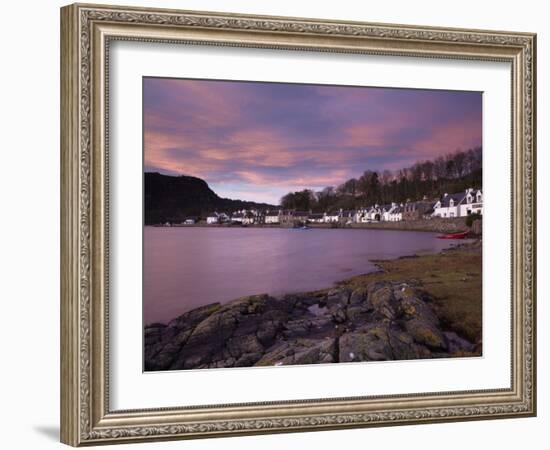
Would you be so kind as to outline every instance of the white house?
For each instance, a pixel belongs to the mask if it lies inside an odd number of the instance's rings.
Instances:
[[[459,209],[459,213],[462,218],[471,214],[483,214],[483,196],[481,190],[475,190],[470,188],[466,191],[466,195],[464,201],[460,204]]]
[[[464,193],[460,193],[452,194],[445,193],[439,201],[435,203],[434,208],[433,216],[438,217],[446,218],[459,217],[459,205],[462,201],[464,197]]]
[[[212,215],[207,216],[206,220],[207,224],[212,225],[210,224],[215,224],[219,223],[218,213],[215,213]]]
[[[465,190],[465,192],[450,194],[445,193],[441,200],[438,201],[434,206],[434,211],[432,215],[436,217],[450,218],[457,217],[463,217],[476,212],[482,213],[482,203],[483,199],[481,190],[475,190],[470,188]]]
[[[370,217],[367,209],[365,208],[358,208],[360,209],[356,210],[354,215],[353,220],[356,223],[365,223],[370,222]]]
[[[218,222],[220,223],[229,222],[230,220],[230,218],[228,214],[222,212],[218,214]]]
[[[368,209],[368,218],[372,221],[381,221],[383,216],[382,217],[383,212],[382,208],[377,204]]]
[[[384,221],[390,221],[390,215],[395,208],[397,208],[397,204],[396,203],[392,203],[388,205],[383,205],[381,208],[381,219]]]
[[[231,218],[231,222],[238,223],[243,223],[244,217],[244,213],[240,212],[235,212],[237,213],[232,214]]]
[[[325,215],[322,213],[312,213],[308,215],[307,222],[314,223],[324,223]]]
[[[249,211],[244,213],[243,214],[242,223],[243,225],[247,225],[254,224],[256,220],[255,214],[253,212]]]
[[[330,212],[324,214],[324,222],[327,223],[336,223],[339,221],[340,217],[340,216],[339,212]]]
[[[280,216],[280,211],[268,211],[265,215],[265,224],[278,224],[280,223],[279,214]]]
[[[387,219],[384,220],[393,221],[399,221],[403,220],[403,206],[401,205],[397,205],[391,209],[387,214]]]

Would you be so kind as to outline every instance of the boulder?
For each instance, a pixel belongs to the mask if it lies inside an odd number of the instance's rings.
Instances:
[[[439,350],[447,350],[447,342],[445,337],[442,332],[433,322],[425,320],[421,318],[414,318],[404,322],[405,329],[417,343],[424,345],[432,349]]]
[[[385,282],[376,282],[370,284],[367,289],[368,301],[373,310],[385,319],[392,320],[396,319],[398,303],[394,295],[394,290],[392,284]]]
[[[324,363],[335,362],[334,357],[336,353],[335,338],[326,338],[321,340],[311,339],[298,339],[291,341],[286,341],[270,349],[256,364],[256,366],[286,365]]]
[[[390,360],[395,359],[392,351],[386,327],[381,326],[374,326],[370,328],[362,331],[343,334],[339,339],[339,362],[365,361],[373,361]]]

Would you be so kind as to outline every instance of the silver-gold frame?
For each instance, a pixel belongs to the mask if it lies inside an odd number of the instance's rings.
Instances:
[[[61,441],[74,446],[157,440],[320,430],[343,428],[531,416],[536,415],[536,338],[535,334],[536,238],[535,144],[536,35],[527,33],[427,27],[199,12],[76,4],[61,8]],[[512,299],[512,325],[511,386],[507,389],[312,400],[147,410],[113,411],[109,408],[108,370],[108,135],[108,71],[109,45],[115,40],[127,40],[295,50],[501,61],[512,63],[512,135]]]

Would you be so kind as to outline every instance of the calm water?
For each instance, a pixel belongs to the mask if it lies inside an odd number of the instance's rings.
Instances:
[[[213,302],[225,302],[243,296],[264,293],[275,295],[329,287],[336,281],[374,270],[375,266],[368,260],[392,258],[427,251],[437,251],[450,246],[457,241],[435,239],[436,234],[423,232],[338,229],[311,229],[307,230],[248,228],[164,228],[146,227],[144,233],[144,323],[165,322],[190,309]]]

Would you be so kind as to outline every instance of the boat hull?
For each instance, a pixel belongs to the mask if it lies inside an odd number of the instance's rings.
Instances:
[[[442,235],[437,236],[438,239],[465,239],[468,233],[467,230],[466,232],[454,233],[453,233]]]

